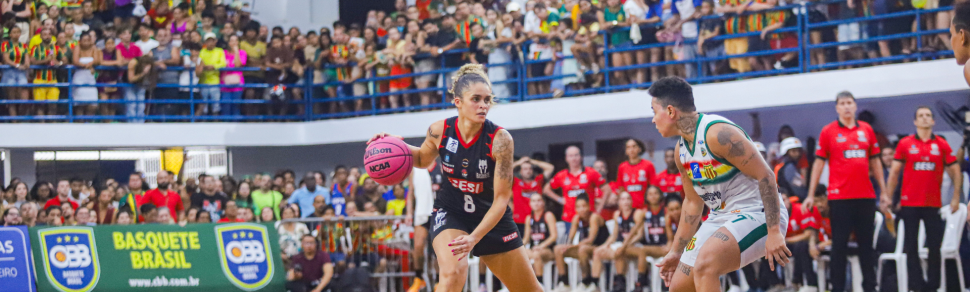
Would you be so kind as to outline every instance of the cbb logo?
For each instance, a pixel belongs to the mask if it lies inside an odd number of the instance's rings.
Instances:
[[[64,227],[39,230],[39,235],[43,260],[44,270],[49,281],[57,290],[65,292],[72,292],[91,291],[97,284],[100,274],[100,270],[93,229],[89,227]]]
[[[274,268],[272,254],[269,249],[270,245],[266,226],[256,224],[240,223],[219,225],[215,227],[216,238],[219,245],[220,259],[224,273],[231,282],[242,290],[251,291],[260,289],[267,285],[272,278]]]

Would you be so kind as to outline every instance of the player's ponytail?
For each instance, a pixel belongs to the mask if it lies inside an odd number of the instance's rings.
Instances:
[[[460,99],[462,95],[472,84],[479,83],[484,83],[491,89],[491,84],[485,71],[483,66],[479,64],[466,64],[459,68],[452,78],[452,85],[448,92],[453,96]]]

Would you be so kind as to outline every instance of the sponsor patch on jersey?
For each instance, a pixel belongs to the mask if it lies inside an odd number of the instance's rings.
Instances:
[[[462,162],[462,167],[467,168],[469,167],[470,163],[468,159],[463,159]]]
[[[702,158],[703,156],[707,156],[707,153],[706,148],[700,148]]]
[[[446,162],[450,162],[450,155],[446,155],[444,161]]]
[[[466,169],[462,169],[462,176],[467,178],[468,177],[468,173]]]
[[[490,177],[490,175],[488,172],[488,167],[487,160],[481,159],[479,162],[478,169],[479,167],[479,171],[476,175],[476,179],[486,179]]]
[[[503,241],[506,242],[508,242],[517,238],[518,238],[518,232],[514,232],[511,234],[507,235],[503,237]]]
[[[451,167],[449,167],[444,164],[442,164],[441,169],[442,167],[442,171],[451,174],[453,174],[453,168]]]
[[[858,131],[857,132],[858,141],[860,142],[867,142],[867,138],[864,131],[860,130]]]
[[[717,173],[714,169],[713,165],[709,164],[708,164],[704,166],[704,176],[708,178],[709,179],[714,179],[717,177]]]
[[[579,179],[579,183],[582,184],[587,183],[588,181],[587,177],[585,173],[584,173],[580,175]]]
[[[456,153],[458,148],[458,144],[459,144],[457,140],[451,137],[449,137],[446,147],[446,151],[447,150],[453,153]]]
[[[919,152],[919,150],[915,144],[912,144],[909,150],[909,154],[918,154]]]
[[[840,133],[837,135],[836,142],[841,143],[842,143],[848,140]]]
[[[700,164],[697,162],[692,162],[689,164],[690,168],[690,172],[694,180],[695,179],[702,179],[702,176]]]
[[[67,292],[92,291],[100,277],[100,269],[97,248],[92,227],[62,227],[40,230],[39,234],[41,247],[41,255],[44,269],[50,282],[57,290]]]
[[[245,291],[259,290],[267,285],[273,277],[274,270],[273,263],[273,255],[270,251],[269,235],[266,226],[247,223],[223,224],[215,227],[215,233],[223,271],[232,284]]]
[[[435,224],[432,231],[436,231],[445,224],[446,220],[445,215],[446,217],[446,211],[442,210],[438,210],[435,216]]]
[[[937,144],[936,143],[932,143],[934,144],[931,144],[931,149],[930,154],[933,155],[940,155],[940,151]]]
[[[449,177],[448,179],[451,184],[462,192],[464,193],[477,194],[481,193],[483,190],[483,182],[470,182],[466,180],[453,178]]]

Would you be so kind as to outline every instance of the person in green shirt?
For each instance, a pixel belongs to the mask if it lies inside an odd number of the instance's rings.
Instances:
[[[610,41],[609,46],[616,49],[628,47],[632,44],[629,34],[629,31],[612,29],[612,28],[629,26],[629,20],[621,4],[621,0],[607,0],[607,7],[601,11],[598,11],[597,14],[601,27],[609,30]],[[611,58],[612,66],[617,67],[628,66],[632,64],[632,54],[628,51],[622,52],[612,53]],[[627,74],[623,71],[614,71],[614,77],[617,85],[624,85],[628,83]]]
[[[251,183],[247,180],[243,180],[237,187],[237,191],[233,193],[232,200],[236,202],[238,208],[245,208],[249,209],[254,210],[254,214],[258,214],[259,212],[255,210],[254,204],[253,203]]]
[[[263,207],[272,207],[276,219],[280,218],[280,211],[279,206],[283,199],[282,193],[271,189],[270,175],[262,175],[255,183],[259,189],[252,191],[251,197],[256,217],[260,217]],[[242,185],[240,185],[240,192],[242,189]]]

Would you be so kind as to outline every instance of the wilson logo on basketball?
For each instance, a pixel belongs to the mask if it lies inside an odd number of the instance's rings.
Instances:
[[[369,157],[374,155],[383,154],[388,154],[392,153],[392,149],[390,148],[374,148],[376,149],[372,149],[366,153],[366,156]]]
[[[517,238],[518,238],[518,233],[516,232],[513,233],[503,237],[503,241],[506,242],[508,242]]]
[[[456,188],[465,193],[478,194],[483,191],[483,182],[470,182],[466,180],[454,178],[448,178],[449,182]]]
[[[372,172],[376,172],[385,170],[390,168],[390,163],[388,162],[383,162],[383,163],[375,165],[370,166],[369,171]]]

